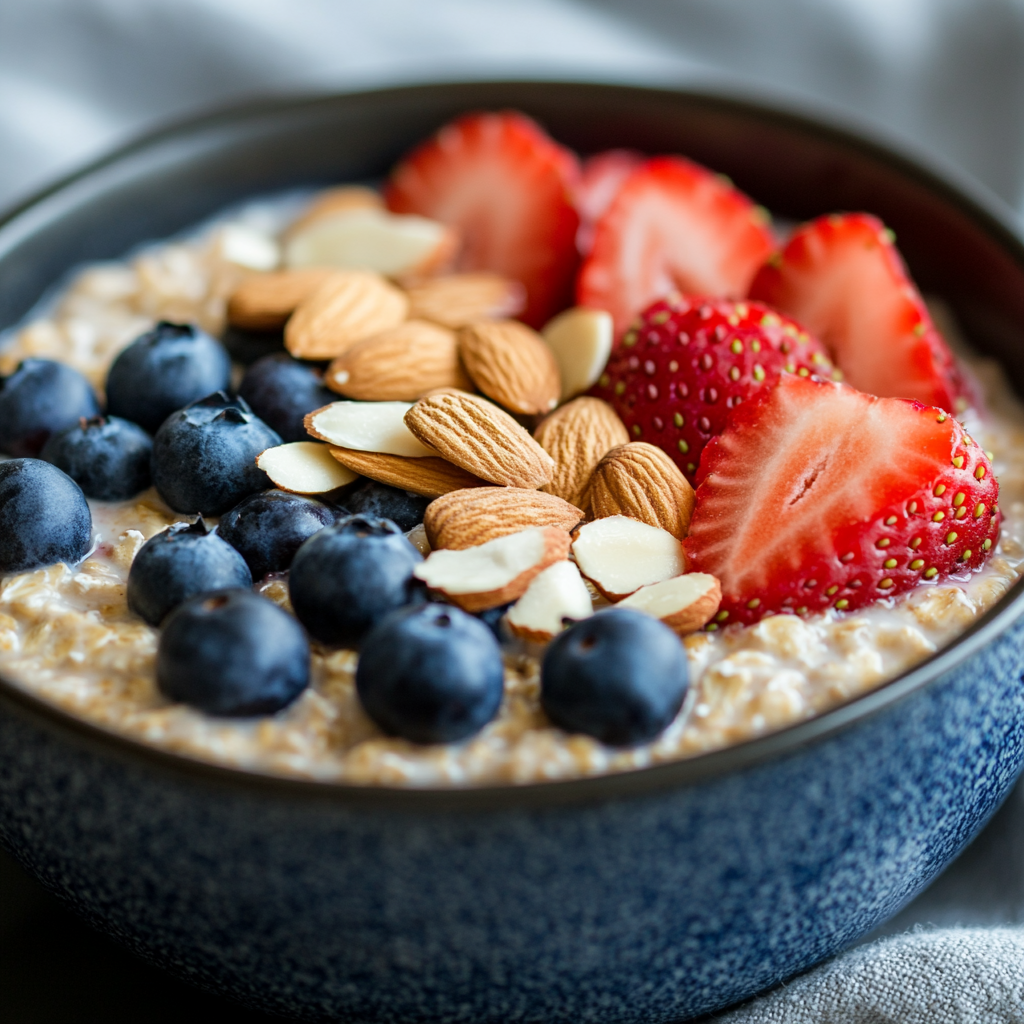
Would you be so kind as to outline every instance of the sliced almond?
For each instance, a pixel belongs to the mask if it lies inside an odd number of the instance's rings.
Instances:
[[[719,579],[711,575],[700,573],[691,573],[642,587],[618,603],[620,607],[631,607],[659,619],[681,636],[699,630],[710,621],[718,610],[722,597]]]
[[[299,270],[285,270],[253,275],[244,279],[228,298],[227,319],[233,326],[247,330],[266,331],[280,329],[299,305],[337,272],[327,268],[310,268]]]
[[[613,448],[606,453],[593,472],[583,500],[591,516],[596,519],[617,515],[625,515],[665,530],[680,540],[686,537],[695,504],[694,490],[668,454],[656,446],[643,442],[630,442]]]
[[[280,252],[277,242],[269,235],[245,223],[229,222],[221,227],[214,237],[215,251],[222,260],[254,271],[269,271],[275,269],[280,261]]]
[[[414,569],[415,575],[426,583],[428,587],[467,611],[476,612],[499,606],[518,599],[537,575],[551,564],[567,558],[571,539],[567,532],[552,527],[528,529],[494,539],[484,544],[466,549],[434,551]]]
[[[506,621],[512,633],[522,639],[538,643],[547,643],[565,628],[565,620],[577,621],[592,615],[593,607],[589,591],[574,563],[567,560],[554,563],[535,577],[524,593],[508,612]]]
[[[555,461],[554,475],[544,489],[582,507],[583,496],[593,471],[601,459],[610,449],[628,442],[628,431],[611,406],[602,400],[591,397],[580,397],[568,403],[544,419],[534,431],[534,437]]]
[[[686,568],[682,545],[672,534],[634,519],[619,515],[592,521],[576,530],[572,547],[573,555],[582,572],[609,601],[618,601],[645,586],[683,574]]]
[[[478,389],[497,403],[519,415],[538,415],[549,412],[557,403],[560,390],[559,370],[553,354],[537,333],[525,325],[513,320],[477,322],[462,329],[459,334],[460,354],[467,371]]]
[[[408,320],[394,328],[356,344],[334,360],[325,374],[324,381],[331,389],[351,398],[368,401],[415,400],[437,388],[452,387],[464,390],[473,387],[459,359],[457,338],[453,331],[423,320]]]
[[[325,190],[317,194],[299,217],[286,230],[283,237],[285,242],[293,236],[324,217],[356,210],[375,209],[379,210],[384,208],[384,201],[380,194],[373,189],[362,186],[343,186]]]
[[[406,425],[422,443],[436,449],[446,459],[482,479],[496,484],[534,489],[551,479],[554,463],[550,457],[522,426],[504,411],[485,399],[472,395],[447,392],[420,399],[405,416]]]
[[[341,464],[332,457],[328,445],[316,442],[293,442],[267,449],[258,456],[256,463],[278,488],[298,494],[317,494],[329,492],[357,480],[357,474]]]
[[[382,209],[360,208],[323,214],[304,226],[290,230],[284,251],[284,262],[291,267],[327,266],[349,269],[367,269],[392,277],[413,276],[437,272],[451,262],[458,248],[458,235],[453,229],[439,222],[412,215],[397,215]]]
[[[559,314],[542,329],[541,335],[552,351],[560,369],[562,401],[586,391],[598,380],[606,365],[611,352],[614,334],[612,317],[607,311],[577,307]]]
[[[486,485],[485,483],[464,470],[439,457],[412,458],[395,455],[368,452],[331,446],[331,456],[341,464],[362,476],[427,497],[434,498],[452,491]]]
[[[405,320],[409,302],[404,293],[380,275],[371,271],[337,271],[300,303],[285,326],[285,347],[294,357],[313,360],[334,358],[359,342],[396,326]]]
[[[431,321],[455,329],[481,320],[514,317],[525,308],[526,291],[521,284],[496,274],[488,273],[467,273],[441,276],[409,287],[410,316]]]
[[[475,487],[450,492],[432,502],[425,512],[424,523],[432,548],[461,549],[481,544],[500,536],[516,532],[529,527],[554,526],[567,531],[574,529],[582,519],[581,510],[557,497],[540,491],[514,487]]]
[[[438,453],[424,445],[411,433],[404,421],[404,416],[414,406],[404,402],[369,402],[337,401],[322,407],[306,415],[304,422],[307,432],[314,437],[333,445],[345,448],[389,454],[412,458],[434,456]]]

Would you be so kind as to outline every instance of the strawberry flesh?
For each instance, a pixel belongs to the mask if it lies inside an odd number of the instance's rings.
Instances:
[[[701,465],[695,510],[685,545],[690,570],[711,573],[722,581],[723,599],[717,623],[756,622],[766,614],[788,611],[803,614],[830,609],[853,610],[929,582],[965,576],[986,562],[999,533],[998,488],[988,457],[948,412],[913,401],[869,396],[841,384],[783,375],[777,385],[735,411],[726,430],[707,447]]]
[[[858,213],[823,216],[798,228],[783,249],[758,271],[748,295],[794,317],[825,344],[848,384],[862,391],[882,397],[911,398],[958,414],[968,405],[955,359],[933,323],[924,302],[909,277],[888,230],[875,216]]]
[[[627,149],[614,149],[595,154],[584,160],[579,178],[574,191],[574,200],[581,221],[576,243],[581,254],[585,255],[591,250],[596,223],[607,209],[628,177],[645,159],[641,153]]]
[[[761,304],[674,296],[651,305],[623,338],[591,393],[611,403],[634,439],[656,444],[668,453],[692,483],[695,478],[705,445],[723,430],[730,411],[764,388],[771,387],[783,372],[829,376],[833,369],[822,346],[796,323]]]
[[[575,239],[580,220],[570,198],[579,173],[576,155],[552,141],[534,121],[517,112],[468,114],[441,128],[436,135],[413,151],[394,170],[384,193],[388,207],[394,212],[416,214],[440,221],[459,230],[462,242],[458,265],[463,271],[489,270],[519,281],[528,292],[523,320],[537,328],[571,301],[572,282],[578,262]]]
[[[742,298],[758,268],[775,248],[766,212],[722,177],[686,159],[667,155],[645,161],[627,177],[594,229],[593,242],[577,281],[577,304],[610,311],[618,334],[625,330],[636,315],[655,300],[671,292],[727,298]]]

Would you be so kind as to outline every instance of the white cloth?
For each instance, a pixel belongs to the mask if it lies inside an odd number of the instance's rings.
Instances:
[[[1024,0],[372,0],[0,0],[0,207],[86,159],[156,123],[244,96],[428,80],[512,76],[674,83],[722,81],[842,116],[960,165],[1020,210],[1024,200]],[[1024,931],[1012,926],[1024,920],[1024,802],[1019,791],[984,835],[951,870],[882,932],[899,932],[840,956],[759,1001],[721,1016],[731,1024],[879,1024],[959,1024],[1024,1021]],[[939,930],[907,931],[917,925],[942,925]]]

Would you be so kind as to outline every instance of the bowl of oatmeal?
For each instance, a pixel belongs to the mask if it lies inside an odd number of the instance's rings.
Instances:
[[[38,878],[132,948],[181,975],[276,1012],[338,1019],[685,1019],[751,995],[829,955],[895,913],[968,842],[1006,794],[1021,766],[1019,577],[1024,481],[1018,379],[1022,245],[992,199],[871,142],[738,100],[591,84],[480,84],[424,87],[249,107],[164,131],[102,161],[13,213],[0,226],[0,326],[4,375],[26,360],[53,360],[77,370],[114,409],[109,369],[132,340],[164,322],[189,325],[229,345],[237,388],[245,364],[274,352],[331,362],[339,389],[311,411],[385,395],[352,392],[365,365],[321,345],[316,331],[253,330],[253,298],[246,285],[278,272],[315,203],[356,183],[363,192],[443,123],[467,111],[516,108],[584,155],[608,151],[681,154],[726,176],[785,223],[863,209],[893,230],[914,280],[928,300],[929,322],[954,346],[972,400],[956,410],[973,482],[999,479],[997,520],[991,497],[930,484],[928,522],[941,511],[943,540],[970,514],[993,531],[929,578],[931,562],[886,568],[892,551],[880,549],[872,601],[861,602],[856,578],[807,586],[809,606],[768,589],[729,590],[739,573],[697,545],[702,504],[693,435],[657,436],[662,411],[627,356],[587,401],[601,400],[625,431],[625,448],[602,465],[604,488],[582,530],[563,511],[586,503],[569,483],[532,492],[540,478],[497,479],[428,432],[435,405],[443,411],[472,387],[514,412],[545,440],[529,396],[490,380],[470,359],[494,340],[479,330],[463,359],[472,382],[440,376],[453,395],[405,395],[424,413],[412,423],[446,457],[443,491],[426,462],[378,445],[355,448],[334,417],[301,442],[317,441],[349,475],[305,491],[345,504],[357,473],[435,500],[485,486],[555,495],[551,502],[519,497],[487,521],[488,540],[519,534],[494,519],[575,535],[553,565],[583,590],[588,610],[642,591],[618,582],[627,566],[587,568],[587,531],[616,528],[616,475],[637,464],[641,442],[675,454],[649,472],[677,494],[696,483],[697,506],[686,551],[689,569],[713,569],[723,592],[683,628],[683,601],[656,615],[682,632],[689,685],[650,734],[622,743],[557,717],[563,713],[553,696],[545,703],[538,629],[554,629],[528,605],[513,605],[499,675],[500,706],[457,739],[424,743],[368,708],[353,643],[317,632],[284,572],[251,573],[264,601],[292,611],[312,636],[309,679],[276,713],[226,717],[169,697],[157,682],[162,630],[132,605],[130,572],[142,547],[172,528],[202,543],[229,532],[230,505],[185,510],[167,486],[90,502],[91,549],[69,561],[9,573],[0,585],[0,837]],[[393,543],[416,544],[425,558],[415,573],[447,606],[472,617],[496,605],[480,598],[485,585],[455,587],[435,556],[479,547],[456,539],[460,520],[429,515]],[[673,300],[649,314],[651,337],[676,318],[709,319],[712,308]],[[562,300],[533,292],[517,314],[541,327]],[[653,504],[646,528],[677,548],[682,527]],[[644,581],[650,587],[711,573],[679,572]],[[790,392],[842,386],[798,379]],[[423,281],[399,283],[424,306]],[[307,224],[306,247],[326,244]]]

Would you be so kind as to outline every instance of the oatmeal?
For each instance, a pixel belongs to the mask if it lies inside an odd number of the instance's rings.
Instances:
[[[962,351],[960,356],[976,379],[985,412],[963,411],[963,429],[985,450],[1000,484],[1001,535],[984,565],[923,580],[910,591],[845,612],[845,604],[799,614],[770,614],[751,624],[730,624],[721,617],[683,639],[691,683],[681,710],[655,740],[619,748],[554,727],[540,704],[542,646],[520,638],[504,643],[504,694],[498,714],[476,734],[460,742],[422,745],[385,734],[366,712],[356,689],[356,651],[314,642],[310,685],[286,709],[260,718],[218,718],[161,696],[154,665],[161,633],[128,610],[126,581],[141,545],[174,523],[193,522],[170,508],[154,488],[126,501],[91,501],[94,547],[79,565],[56,564],[5,578],[0,585],[0,667],[5,677],[63,709],[102,727],[176,753],[234,767],[289,776],[366,784],[428,786],[537,782],[625,770],[698,755],[785,728],[866,693],[924,660],[949,643],[1000,598],[1019,577],[1024,559],[1024,413],[997,365]],[[260,204],[207,227],[191,238],[148,247],[133,259],[84,268],[42,314],[9,334],[0,356],[0,370],[8,374],[26,357],[57,359],[79,370],[101,392],[112,361],[125,346],[160,319],[194,323],[217,337],[225,330],[228,299],[252,274],[278,267],[280,230],[295,207]],[[255,583],[257,592],[291,612],[287,575],[274,572]],[[419,552],[429,553],[427,531],[419,524],[407,534]],[[939,303],[933,312],[950,341],[955,341],[955,326]],[[379,445],[360,458],[406,458]],[[595,608],[608,604],[587,580]],[[543,395],[543,410],[552,408],[557,398]],[[613,487],[605,498],[617,514]]]

